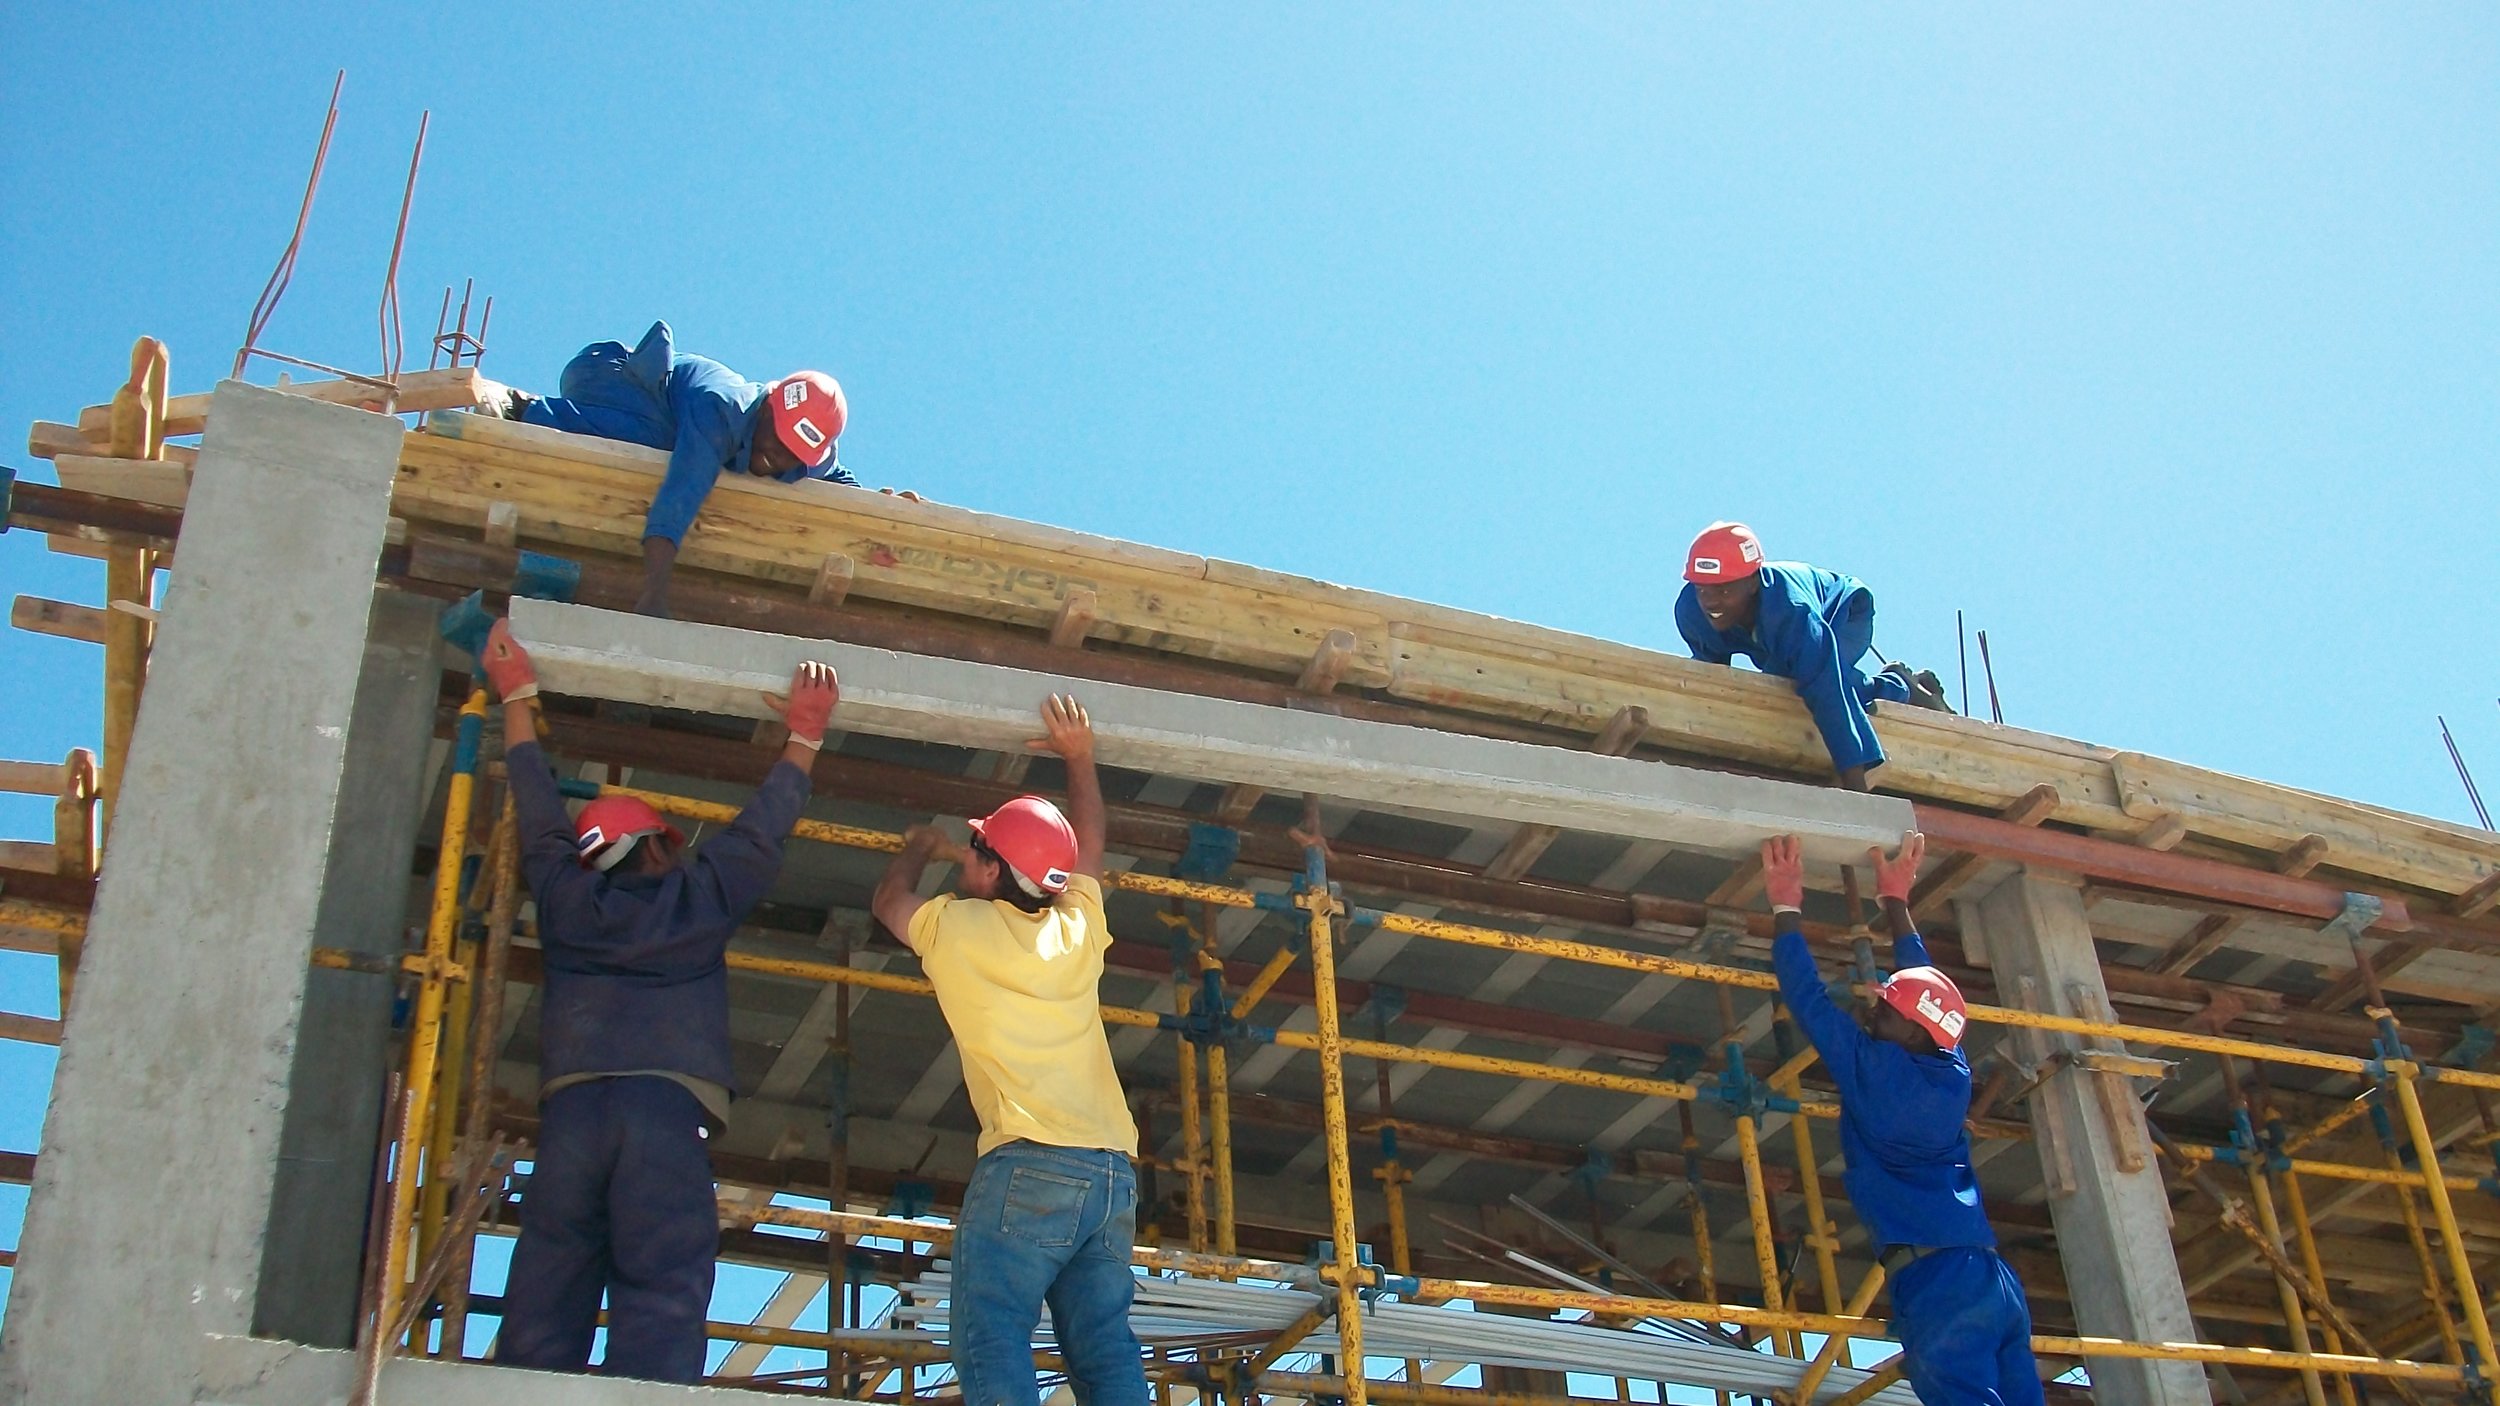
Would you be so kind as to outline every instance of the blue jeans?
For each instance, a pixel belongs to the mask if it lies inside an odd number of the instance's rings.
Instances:
[[[1126,1153],[1105,1150],[1061,1148],[1014,1140],[979,1157],[967,1190],[953,1248],[950,1323],[953,1358],[966,1406],[1038,1406],[1040,1391],[1032,1357],[1034,1332],[1045,1303],[1080,1406],[1144,1406],[1149,1398],[1139,1343],[1128,1320],[1135,1287],[1130,1263],[1135,1237],[1137,1190],[1134,1169]]]
[[[2022,1287],[2003,1258],[1984,1247],[1933,1250],[1903,1266],[1892,1287],[1893,1325],[1903,1346],[1904,1373],[1923,1406],[2042,1406],[2044,1395],[2031,1347],[2031,1319]]]
[[[577,1372],[587,1369],[603,1291],[610,1313],[605,1375],[682,1382],[702,1380],[707,1360],[706,1324],[719,1237],[717,1204],[704,1129],[707,1115],[693,1091],[663,1077],[637,1076],[593,1080],[562,1089],[544,1102],[534,1168],[523,1194],[520,1233],[510,1265],[496,1359],[510,1365]]]

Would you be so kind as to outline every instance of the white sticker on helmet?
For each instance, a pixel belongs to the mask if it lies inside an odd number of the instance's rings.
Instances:
[[[792,422],[792,427],[802,440],[812,449],[821,447],[825,442],[825,437],[811,419],[803,417]]]
[[[1692,564],[1695,570],[1711,574],[1719,573],[1723,569],[1721,560],[1713,557],[1696,557]]]
[[[1743,560],[1749,563],[1759,562],[1762,558],[1762,550],[1758,541],[1748,541],[1740,543],[1740,553]]]
[[[802,380],[793,379],[782,384],[781,391],[783,409],[795,409],[806,402],[811,388]]]

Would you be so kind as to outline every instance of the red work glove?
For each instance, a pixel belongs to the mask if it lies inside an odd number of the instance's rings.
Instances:
[[[1804,876],[1800,845],[1796,836],[1779,836],[1765,841],[1762,850],[1763,881],[1766,897],[1775,911],[1782,908],[1801,910],[1804,897]]]
[[[499,620],[491,627],[480,662],[499,698],[508,703],[538,696],[539,688],[532,662],[527,654],[512,637],[506,622]]]
[[[1900,847],[1892,859],[1885,858],[1880,850],[1870,849],[1869,858],[1876,875],[1878,896],[1885,900],[1909,901],[1925,851],[1925,840],[1922,832],[1910,831],[1905,833]]]
[[[811,661],[800,665],[794,672],[788,697],[765,694],[766,702],[787,726],[791,742],[813,749],[820,747],[828,724],[838,702],[838,679],[831,665]]]

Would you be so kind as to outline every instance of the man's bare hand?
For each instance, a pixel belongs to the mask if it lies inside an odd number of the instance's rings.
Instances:
[[[1926,845],[1923,834],[1915,830],[1906,832],[1895,855],[1888,859],[1877,849],[1869,849],[1869,860],[1875,871],[1879,898],[1908,902],[1918,876]]]
[[[1776,836],[1765,841],[1761,853],[1765,894],[1772,907],[1802,909],[1804,894],[1804,874],[1800,843],[1796,835]]]
[[[1091,762],[1094,749],[1094,737],[1089,715],[1081,704],[1071,695],[1055,695],[1045,700],[1040,715],[1047,736],[1027,742],[1030,749],[1055,753],[1071,763]]]
[[[943,863],[961,863],[965,857],[963,849],[944,829],[928,824],[917,824],[906,830],[903,837],[906,852],[918,851],[925,859]]]

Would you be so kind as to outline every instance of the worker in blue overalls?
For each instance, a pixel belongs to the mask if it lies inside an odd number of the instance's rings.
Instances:
[[[1909,832],[1893,858],[1869,851],[1897,964],[1861,1024],[1830,997],[1801,929],[1805,878],[1797,839],[1773,838],[1762,850],[1764,888],[1775,915],[1774,963],[1782,1000],[1829,1072],[1841,1096],[1839,1131],[1849,1198],[1865,1222],[1889,1277],[1893,1326],[1903,1346],[1904,1374],[1924,1406],[2041,1406],[2045,1398],[2031,1346],[2031,1320],[2022,1285],[2000,1255],[1982,1203],[1966,1123],[1972,1095],[1971,1069],[1960,1048],[1967,1021],[1967,1006],[1952,979],[1932,965],[1907,905],[1926,846],[1922,834]]]
[[[604,1293],[609,1315],[605,1374],[686,1383],[703,1378],[719,1225],[707,1140],[726,1125],[733,1075],[725,949],[732,934],[776,881],[784,845],[810,792],[810,771],[839,694],[831,667],[809,662],[795,671],[787,699],[767,698],[788,724],[789,740],[750,804],[688,859],[681,834],[639,797],[600,796],[571,820],[536,737],[534,666],[499,621],[480,660],[504,704],[506,752],[523,875],[535,900],[542,957],[540,1126],[508,1277],[496,1358],[507,1365],[585,1371]]]
[[[1869,790],[1867,773],[1885,760],[1868,715],[1870,703],[1884,699],[1942,710],[1947,708],[1937,676],[1896,663],[1871,674],[1859,665],[1870,647],[1875,608],[1871,591],[1854,577],[1798,563],[1767,561],[1757,536],[1743,524],[1720,522],[1700,533],[1688,551],[1684,586],[1675,605],[1676,625],[1696,660],[1723,665],[1742,653],[1762,672],[1790,680],[1816,724],[1844,787]]]
[[[636,609],[647,615],[667,615],[667,583],[681,543],[721,472],[738,472],[788,483],[813,478],[856,487],[856,481],[838,461],[836,441],[847,421],[847,402],[837,381],[821,372],[803,370],[769,383],[753,383],[708,357],[674,354],[670,327],[656,321],[634,348],[607,340],[586,346],[562,370],[559,398],[538,398],[514,391],[504,407],[505,417],[573,433],[615,439],[670,451],[668,468],[648,512],[644,531],[645,583]]]

